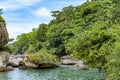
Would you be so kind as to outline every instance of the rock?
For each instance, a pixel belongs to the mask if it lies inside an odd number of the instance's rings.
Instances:
[[[22,55],[11,55],[7,64],[7,65],[15,67],[19,67],[19,62],[22,61],[23,57]]]
[[[77,64],[84,64],[84,61],[80,60],[79,61],[78,59]]]
[[[36,68],[43,68],[54,67],[57,65],[50,63],[48,64],[44,63],[38,64],[34,63],[29,60],[28,61],[27,55],[11,55],[7,64],[7,66],[19,67],[21,69]]]
[[[46,61],[39,62],[41,63],[37,62],[37,63],[31,61],[28,57],[28,56],[31,57],[28,55],[26,55],[20,63],[19,66],[20,64],[20,68],[26,68],[24,69],[29,68],[40,68],[38,69],[45,68],[54,68],[59,66],[54,63],[49,61],[46,62]]]
[[[39,66],[35,64],[28,61],[25,55],[11,55],[7,64],[9,66],[17,67],[24,68],[37,68]]]
[[[61,63],[64,65],[75,65],[77,61],[76,59],[69,58],[71,57],[67,55],[68,56],[63,56],[61,59]]]
[[[88,66],[83,64],[76,64],[79,69],[84,70],[88,69]]]
[[[5,23],[4,19],[0,16],[0,47],[2,47],[6,44],[7,44],[9,40],[8,35],[8,34]]]
[[[84,64],[84,61],[80,60],[74,59],[67,55],[68,56],[63,56],[61,59],[62,66],[63,65],[70,65],[68,66],[67,67],[71,66],[69,67],[77,67],[82,70],[84,70],[88,69],[88,66]]]
[[[29,61],[35,64],[39,65],[38,69],[39,68],[54,68],[58,67],[58,60],[56,56],[52,54],[50,54],[45,51],[40,50],[42,51],[39,52],[34,54],[28,54],[27,57],[28,61]],[[44,52],[44,56],[43,54]]]
[[[36,64],[29,62],[20,62],[20,66],[18,67],[23,68],[27,68],[25,69],[30,68],[36,68],[40,67]],[[21,65],[21,63],[22,63],[22,64]]]
[[[15,70],[14,69],[12,66],[8,66],[6,67],[0,67],[0,72],[3,72]]]
[[[81,60],[77,61],[76,65],[82,70],[84,70],[88,69],[88,66],[84,64],[85,63]]]
[[[22,68],[26,68],[24,69],[29,68],[38,68],[39,66],[38,65],[33,63],[29,61],[28,60],[26,56],[22,59],[23,60],[19,62],[19,67]]]
[[[11,66],[7,66],[7,67],[9,71],[13,70],[15,69]]]
[[[74,59],[67,55],[68,56],[63,56],[61,59],[61,63],[64,65],[74,65],[79,62],[77,61],[79,60]]]
[[[5,67],[9,59],[9,53],[5,51],[0,51],[0,67]]]
[[[3,72],[12,70],[14,69],[10,66],[6,66],[7,63],[9,59],[9,53],[5,51],[0,51],[0,72]]]
[[[72,59],[64,59],[63,61],[62,59],[62,64],[65,65],[75,65],[76,64],[76,60]]]

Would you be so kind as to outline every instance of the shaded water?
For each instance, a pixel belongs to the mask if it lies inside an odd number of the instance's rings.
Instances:
[[[103,73],[100,73],[96,71],[90,70],[80,70],[69,68],[64,68],[48,69],[34,69],[24,70],[20,70],[17,68],[15,68],[14,71],[6,72],[0,72],[0,80],[104,80],[103,77]]]

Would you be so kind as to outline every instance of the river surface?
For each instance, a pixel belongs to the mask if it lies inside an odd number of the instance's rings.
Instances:
[[[34,69],[24,70],[20,70],[17,68],[16,67],[13,71],[5,72],[0,72],[0,80],[104,80],[103,77],[103,73],[99,73],[98,71],[94,70],[95,71],[91,70],[80,70],[72,68],[63,68],[47,69]]]

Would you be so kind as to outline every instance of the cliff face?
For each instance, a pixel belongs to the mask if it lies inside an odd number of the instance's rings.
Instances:
[[[0,16],[0,47],[1,47],[8,43],[8,34],[5,23],[4,19]]]

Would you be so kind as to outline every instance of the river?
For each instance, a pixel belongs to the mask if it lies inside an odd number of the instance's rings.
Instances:
[[[104,80],[103,77],[103,73],[99,73],[98,71],[94,70],[95,71],[91,70],[80,70],[72,68],[63,68],[47,69],[36,69],[22,70],[18,69],[20,68],[16,68],[12,71],[6,72],[0,72],[0,80]]]

